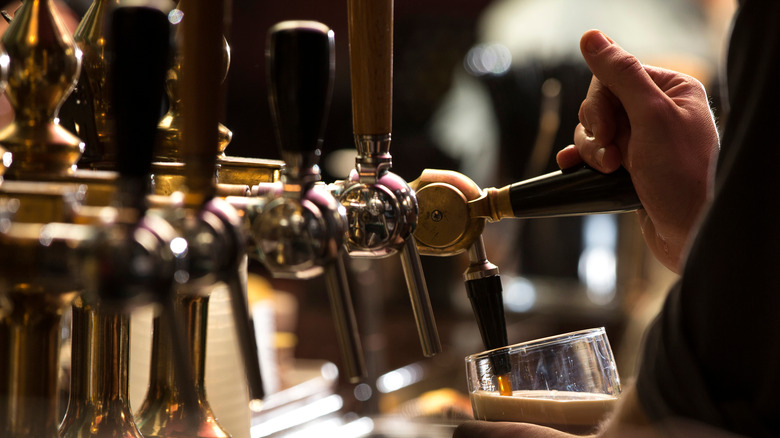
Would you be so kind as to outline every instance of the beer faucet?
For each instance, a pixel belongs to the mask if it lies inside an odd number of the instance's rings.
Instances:
[[[335,185],[341,204],[346,208],[349,225],[346,244],[350,257],[383,257],[400,254],[401,260],[424,355],[431,357],[442,350],[417,248],[412,237],[418,219],[418,203],[415,193],[403,179],[390,171],[392,158],[389,152],[392,127],[392,82],[393,0],[366,1],[348,0],[348,14],[354,138],[358,152],[353,170],[347,180]]]
[[[585,166],[550,173],[500,188],[481,189],[465,175],[449,170],[425,169],[419,178],[409,184],[416,190],[421,212],[414,236],[421,255],[450,256],[468,251],[470,265],[464,274],[468,296],[486,349],[494,349],[507,345],[507,337],[500,277],[498,267],[488,261],[482,235],[485,224],[507,218],[537,218],[625,212],[639,209],[641,205],[627,171],[623,168],[612,174],[606,175]],[[497,357],[499,372],[509,364],[501,362],[502,357]]]
[[[143,436],[170,436],[179,433],[183,425],[194,424],[198,434],[227,435],[216,421],[206,399],[204,379],[206,328],[208,312],[209,290],[215,283],[226,283],[230,292],[237,333],[248,384],[251,408],[258,409],[263,395],[254,331],[249,321],[246,297],[239,270],[245,255],[245,241],[238,212],[223,199],[216,197],[216,161],[218,142],[219,85],[223,74],[219,64],[212,61],[222,56],[222,30],[224,3],[218,0],[207,5],[185,1],[181,8],[186,18],[181,24],[183,33],[182,72],[181,80],[182,106],[183,174],[186,187],[183,207],[176,212],[175,226],[187,243],[187,278],[183,280],[177,295],[178,306],[184,317],[195,376],[189,383],[197,390],[196,415],[181,411],[182,402],[170,381],[169,353],[158,330],[154,331],[150,386],[147,396],[136,417]],[[156,317],[154,324],[158,328],[161,321]]]
[[[166,15],[160,10],[142,7],[119,7],[111,15],[109,42],[113,60],[110,68],[112,112],[116,155],[112,164],[119,176],[112,206],[96,208],[82,207],[81,221],[93,220],[96,236],[83,246],[81,253],[85,291],[73,306],[72,378],[68,410],[60,427],[61,437],[121,436],[126,437],[142,437],[130,409],[128,395],[129,342],[129,311],[142,304],[154,303],[161,307],[172,339],[170,343],[176,357],[176,375],[183,399],[195,400],[194,388],[189,387],[191,371],[180,322],[174,310],[172,294],[176,269],[184,253],[174,250],[178,235],[169,222],[154,214],[147,214],[148,179],[169,48],[169,28]],[[145,29],[142,35],[134,31],[139,28]]]
[[[324,275],[329,296],[346,374],[350,380],[356,381],[365,375],[364,360],[342,257],[344,250],[343,242],[347,229],[345,210],[322,182],[318,165],[323,135],[333,86],[335,63],[333,31],[323,24],[309,21],[290,21],[276,24],[268,32],[266,56],[270,91],[269,100],[281,154],[286,164],[282,171],[281,186],[267,195],[267,199],[253,214],[252,227],[256,254],[273,275],[278,277],[304,279]]]

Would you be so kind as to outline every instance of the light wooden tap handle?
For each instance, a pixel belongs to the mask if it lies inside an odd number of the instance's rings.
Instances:
[[[353,121],[355,135],[373,135],[390,134],[392,130],[392,75],[393,43],[393,0],[348,0],[348,15]]]

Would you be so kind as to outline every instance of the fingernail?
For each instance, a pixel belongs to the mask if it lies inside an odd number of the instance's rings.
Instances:
[[[599,165],[599,166],[603,166],[604,156],[605,158],[606,149],[604,148],[600,148],[596,150],[595,155],[596,160]]]
[[[594,32],[588,39],[586,43],[586,48],[589,53],[594,54],[599,52],[610,45],[611,43],[602,32]]]

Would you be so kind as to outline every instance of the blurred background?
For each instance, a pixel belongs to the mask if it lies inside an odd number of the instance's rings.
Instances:
[[[686,72],[698,78],[708,90],[717,118],[726,116],[719,103],[719,69],[734,1],[721,0],[395,0],[394,42],[393,171],[411,182],[426,168],[452,169],[465,173],[481,187],[498,187],[556,170],[555,153],[571,142],[578,110],[592,77],[579,56],[579,36],[588,29],[599,28],[645,63]],[[332,371],[340,359],[325,287],[319,280],[289,281],[272,279],[259,263],[250,264],[250,299],[268,323],[269,345],[277,359],[277,392],[317,380],[341,401],[327,413],[338,417],[340,426],[367,417],[431,418],[441,422],[470,416],[463,357],[481,350],[481,340],[468,303],[462,275],[467,265],[466,256],[446,258],[423,257],[424,269],[443,344],[443,353],[429,360],[422,356],[398,259],[350,260],[348,271],[369,371],[366,381],[349,384]],[[643,329],[655,313],[675,276],[655,262],[646,250],[634,214],[512,221],[488,224],[484,235],[488,258],[501,269],[510,343],[596,326],[606,326],[624,381],[631,378]],[[336,83],[324,141],[322,170],[327,182],[345,178],[354,164],[347,30],[346,1],[288,0],[284,2],[233,0],[226,37],[231,47],[231,66],[224,85],[225,105],[224,123],[234,134],[226,153],[233,156],[279,159],[269,108],[265,69],[265,34],[272,25],[283,20],[318,20],[334,29],[336,45]],[[60,3],[74,25],[92,2],[72,0]],[[295,425],[289,426],[252,430],[255,436],[279,434]],[[0,108],[0,118],[11,118],[7,104]]]

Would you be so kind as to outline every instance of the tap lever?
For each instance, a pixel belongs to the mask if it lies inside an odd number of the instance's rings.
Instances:
[[[119,7],[113,12],[111,26],[112,61],[111,67],[113,107],[116,119],[115,128],[118,161],[117,168],[123,180],[121,190],[134,192],[125,194],[132,197],[133,207],[143,210],[143,200],[148,190],[147,186],[152,163],[156,129],[162,107],[166,74],[170,49],[170,26],[166,15],[161,10],[145,7]]]
[[[326,267],[325,278],[334,321],[336,325],[336,332],[342,357],[344,370],[347,377],[351,382],[355,383],[366,376],[365,362],[350,293],[347,281],[344,263],[342,257],[338,257]]]
[[[260,367],[255,330],[249,317],[243,317],[250,314],[247,301],[246,284],[240,277],[238,268],[227,275],[226,282],[230,291],[232,312],[235,316],[236,331],[241,355],[245,363],[245,367],[249,397],[250,409],[257,412],[262,405],[265,394]]]
[[[409,238],[405,243],[400,254],[404,273],[421,344],[423,353],[427,357],[431,357],[442,351],[441,344],[429,295],[422,269],[420,257],[414,239]]]
[[[582,215],[597,213],[615,213],[633,211],[642,207],[628,171],[622,167],[613,173],[604,174],[584,165],[577,167],[554,172],[512,184],[499,189],[487,189],[489,197],[497,196],[495,201],[491,200],[492,207],[491,220],[499,220],[504,217],[521,218],[533,218]]]

